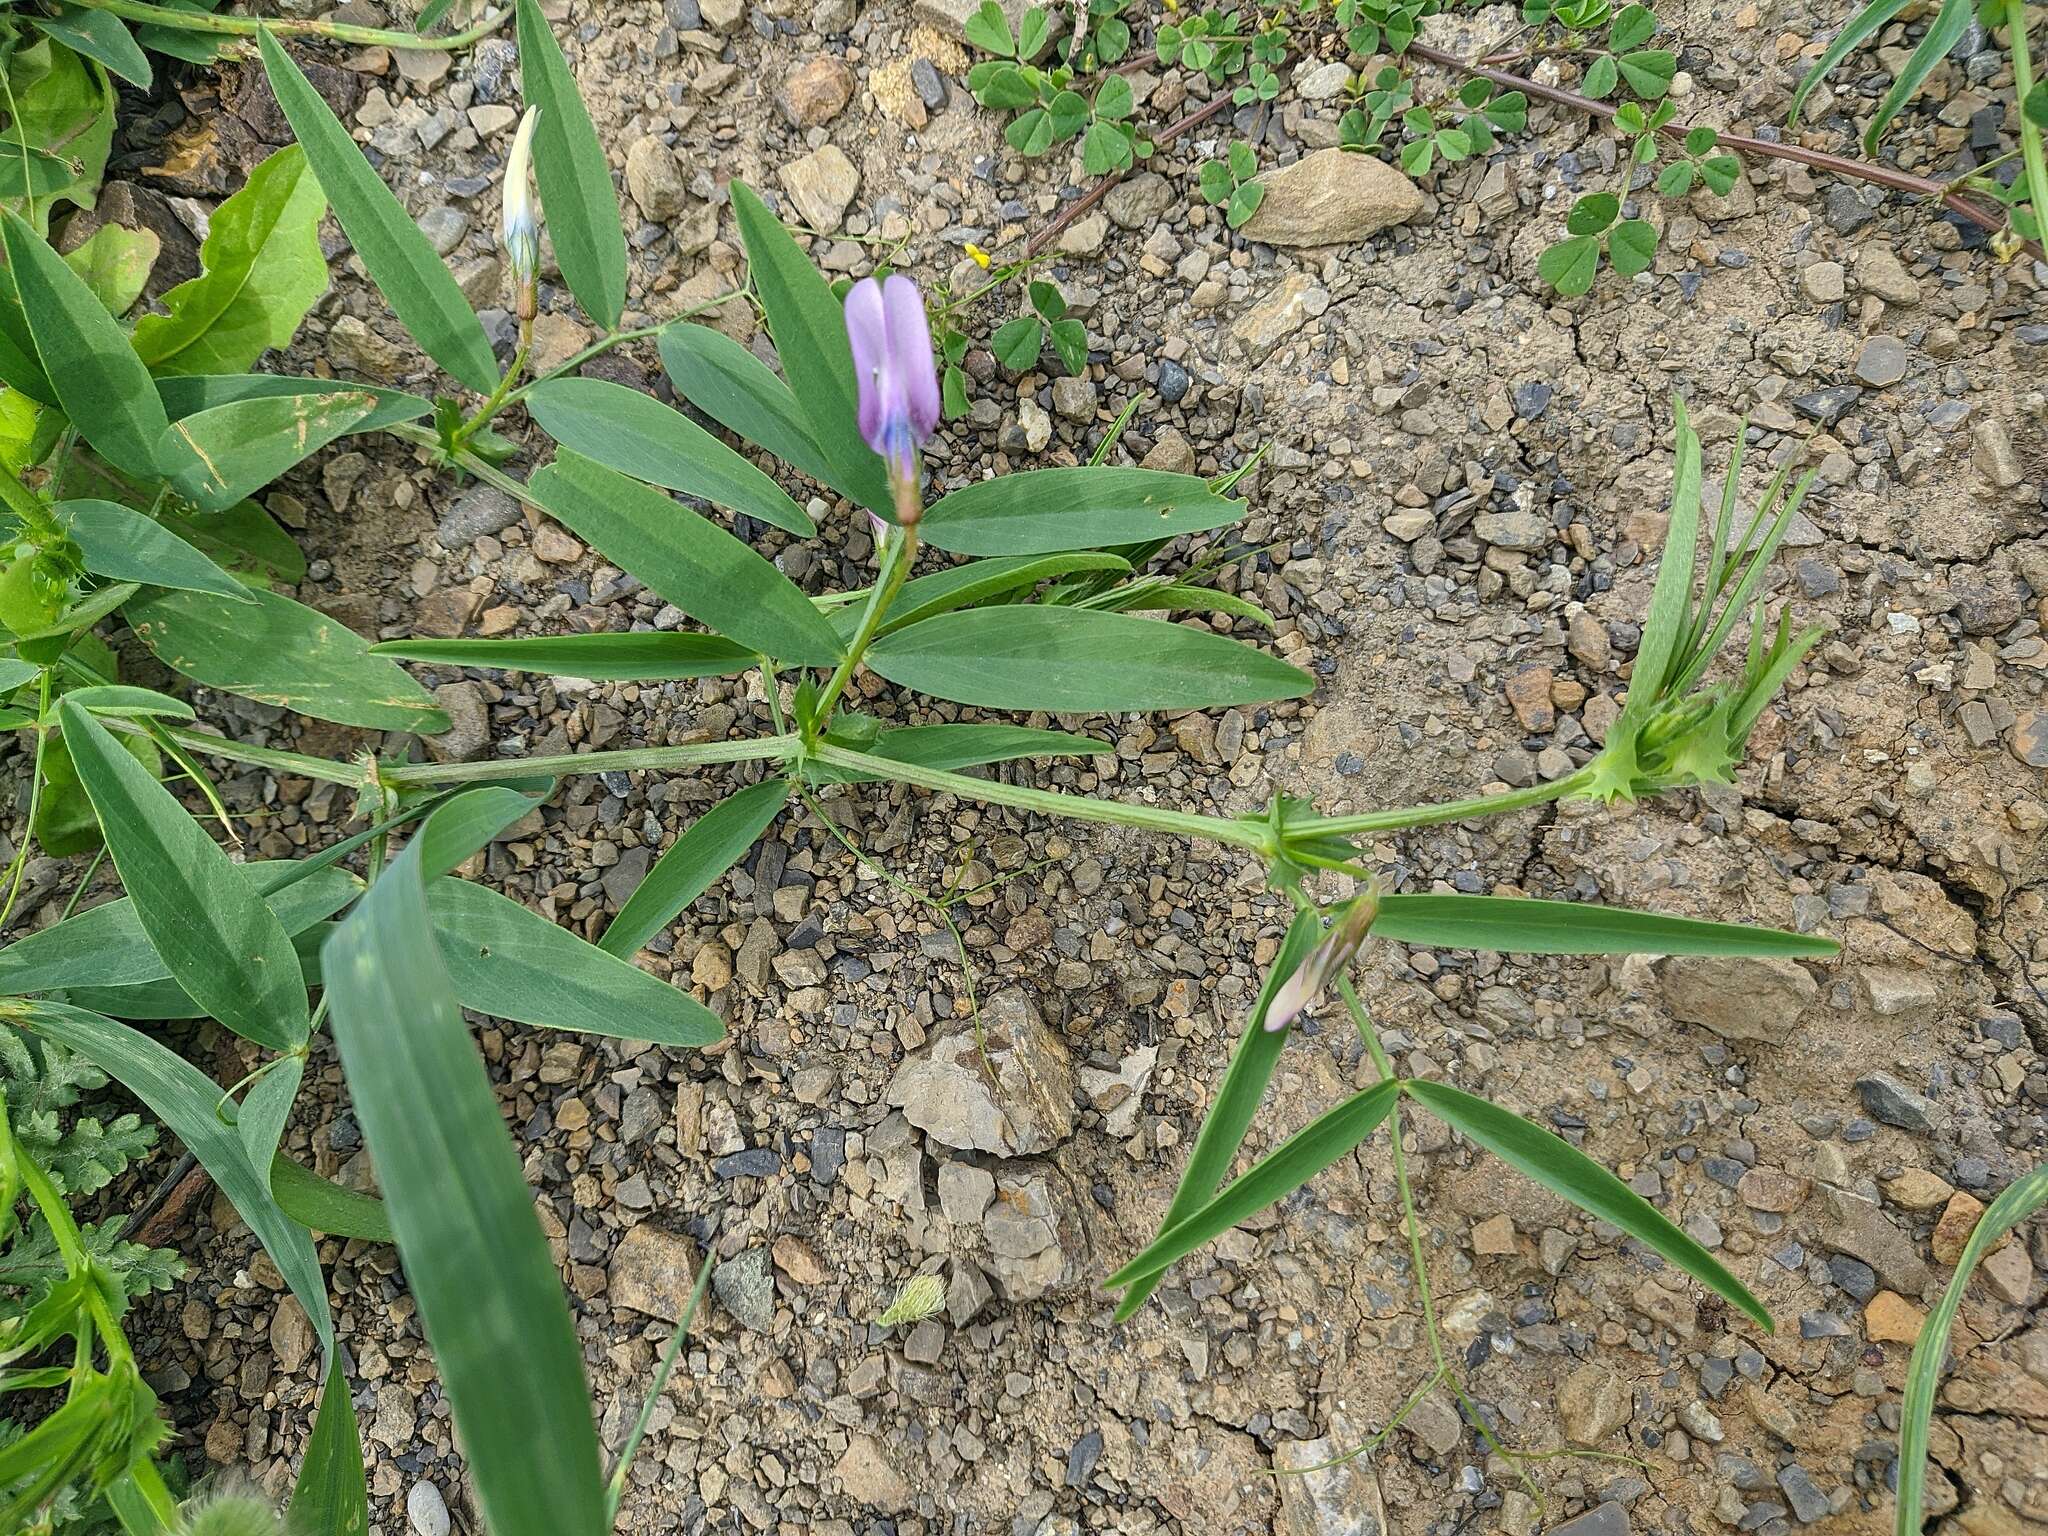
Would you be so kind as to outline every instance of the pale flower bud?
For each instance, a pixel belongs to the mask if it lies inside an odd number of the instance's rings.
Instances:
[[[503,188],[501,243],[511,264],[517,315],[522,324],[532,321],[536,314],[540,224],[531,186],[532,139],[541,108],[528,106],[519,126],[507,162]]]

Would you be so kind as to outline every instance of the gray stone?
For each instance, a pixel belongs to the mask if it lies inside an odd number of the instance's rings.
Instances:
[[[451,1521],[444,1497],[433,1482],[421,1481],[408,1490],[406,1505],[408,1525],[415,1536],[448,1536],[451,1526]]]
[[[914,1498],[913,1486],[890,1460],[882,1445],[868,1434],[854,1434],[834,1469],[844,1493],[860,1505],[894,1514],[909,1508]]]
[[[1482,542],[1504,549],[1526,552],[1539,552],[1549,549],[1559,535],[1548,519],[1530,510],[1517,509],[1505,512],[1483,512],[1473,518],[1472,531]]]
[[[712,1278],[712,1289],[731,1315],[751,1331],[765,1333],[773,1327],[775,1306],[771,1250],[766,1246],[756,1246],[716,1266]]]
[[[1030,1301],[1048,1293],[1065,1278],[1067,1260],[1061,1237],[1062,1211],[1055,1199],[1050,1174],[1038,1171],[1004,1175],[998,1182],[998,1195],[983,1221],[983,1235],[989,1247],[989,1269],[998,1290],[1009,1301]]]
[[[1634,1401],[1627,1382],[1604,1364],[1590,1363],[1573,1372],[1558,1394],[1558,1411],[1565,1434],[1574,1444],[1588,1448],[1602,1443],[1629,1421]]]
[[[518,502],[505,493],[490,486],[476,485],[459,496],[442,515],[436,527],[436,538],[444,548],[453,551],[464,549],[481,537],[498,533],[522,520],[523,512]]]
[[[1790,401],[1794,409],[1825,426],[1833,426],[1860,398],[1861,388],[1851,385],[1836,385],[1795,397]]]
[[[449,730],[421,737],[430,755],[439,762],[468,762],[480,757],[489,745],[490,736],[487,709],[480,685],[469,680],[440,685],[434,691],[436,702],[450,720]]]
[[[1802,1524],[1811,1524],[1830,1513],[1830,1499],[1801,1465],[1794,1463],[1782,1468],[1777,1475],[1777,1484],[1788,1500],[1795,1518]]]
[[[438,255],[445,257],[451,254],[461,243],[470,223],[468,216],[459,210],[445,205],[430,209],[419,217],[418,223],[421,230],[426,235]]]
[[[986,1060],[971,1027],[961,1027],[937,1037],[925,1051],[906,1060],[889,1083],[886,1102],[903,1110],[910,1123],[944,1146],[1011,1157],[1049,1150],[1072,1133],[1074,1079],[1067,1047],[1044,1023],[1027,994],[1012,987],[991,997],[981,1010]]]
[[[1162,175],[1148,171],[1130,176],[1112,188],[1104,197],[1102,206],[1111,221],[1126,230],[1148,230],[1163,216],[1174,201],[1174,190]]]
[[[1629,1536],[1631,1526],[1626,1508],[1620,1502],[1602,1502],[1574,1518],[1552,1527],[1547,1536]]]
[[[1908,1297],[1920,1295],[1930,1281],[1930,1273],[1911,1238],[1892,1224],[1875,1202],[1827,1184],[1817,1190],[1823,1205],[1814,1222],[1814,1233],[1820,1244],[1833,1253],[1846,1254],[1870,1266],[1888,1287]]]
[[[1906,1130],[1925,1133],[1932,1131],[1939,1112],[1931,1101],[1888,1073],[1879,1072],[1860,1078],[1855,1085],[1865,1110],[1882,1123]]]
[[[1892,251],[1883,245],[1873,244],[1866,247],[1856,259],[1855,279],[1862,290],[1896,306],[1909,307],[1920,303],[1920,291],[1917,283]]]
[[[1242,233],[1251,240],[1288,247],[1309,247],[1353,243],[1415,218],[1427,204],[1420,189],[1392,165],[1373,157],[1328,147],[1305,156],[1292,165],[1264,175],[1265,197]]]
[[[634,141],[627,153],[625,172],[628,191],[644,217],[654,223],[665,224],[685,211],[688,205],[686,184],[675,151],[656,136],[646,135]]]
[[[1897,337],[1880,334],[1867,339],[1859,354],[1855,367],[1856,376],[1862,382],[1873,387],[1885,387],[1900,381],[1907,373],[1909,357],[1905,344]]]

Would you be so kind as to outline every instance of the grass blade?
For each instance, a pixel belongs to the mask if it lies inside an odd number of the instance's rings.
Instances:
[[[405,639],[372,645],[372,654],[440,664],[575,677],[593,681],[654,681],[728,675],[751,669],[758,661],[755,652],[717,635],[658,631],[483,639]]]
[[[329,943],[325,957],[334,1032],[404,1264],[493,1536],[597,1536],[605,1528],[598,1445],[579,1348],[555,1267],[489,1077],[464,1025],[434,941],[420,864],[410,848],[392,864]]]
[[[1769,1333],[1775,1324],[1764,1306],[1706,1250],[1609,1171],[1559,1137],[1498,1105],[1438,1082],[1407,1081],[1403,1091],[1471,1141],[1600,1220],[1617,1227],[1685,1271],[1745,1313]]]
[[[1806,98],[1831,72],[1844,57],[1877,32],[1909,4],[1911,0],[1873,0],[1848,21],[1812,67],[1802,78],[1793,96],[1786,118],[1788,127],[1796,127]]]
[[[1274,994],[1320,939],[1322,928],[1319,912],[1306,911],[1296,914],[1243,1028],[1240,1040],[1196,1138],[1184,1174],[1162,1222],[1162,1231],[1168,1231],[1208,1203],[1228,1172],[1264,1093],[1290,1030],[1267,1031],[1263,1023]],[[1156,1289],[1162,1274],[1155,1274],[1133,1282],[1117,1306],[1114,1320],[1123,1321],[1135,1313]]]
[[[746,854],[787,801],[792,786],[786,779],[772,778],[725,797],[696,820],[656,861],[600,937],[599,947],[612,956],[626,961]]]
[[[1430,894],[1385,895],[1371,929],[1374,937],[1443,948],[1562,955],[1754,955],[1823,958],[1839,953],[1839,945],[1825,937],[1583,903],[1512,897]]]
[[[2008,1232],[2048,1203],[2048,1163],[2043,1163],[2007,1187],[1982,1214],[1965,1245],[1947,1287],[1926,1320],[1913,1349],[1902,1399],[1894,1536],[1921,1536],[1925,1473],[1931,1415],[1954,1319],[1977,1264]]]
[[[1866,154],[1876,158],[1879,143],[1887,127],[1966,32],[1975,10],[1971,0],[1945,0],[1908,60],[1881,101],[1864,134],[1863,143]]]
[[[271,1187],[278,1204],[291,1218],[312,1231],[330,1235],[389,1243],[394,1237],[381,1201],[368,1195],[337,1185],[279,1152],[271,1162]]]
[[[1190,1215],[1163,1230],[1147,1248],[1104,1282],[1107,1287],[1120,1288],[1159,1274],[1182,1257],[1306,1184],[1370,1137],[1391,1112],[1402,1086],[1395,1080],[1384,1080],[1350,1097],[1291,1136]]]
[[[287,1511],[287,1527],[292,1536],[368,1536],[368,1498],[359,1427],[346,1377],[338,1355],[331,1361],[313,1429]]]
[[[1688,617],[1697,553],[1701,477],[1700,444],[1689,424],[1683,402],[1674,400],[1676,419],[1676,459],[1670,521],[1640,645],[1634,661],[1622,719],[1640,721],[1663,693],[1663,686],[1689,627]]]

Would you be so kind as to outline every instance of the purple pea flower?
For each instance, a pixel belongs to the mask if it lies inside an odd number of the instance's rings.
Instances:
[[[853,286],[844,305],[858,388],[858,427],[865,441],[886,463],[899,524],[912,527],[921,515],[918,449],[937,427],[941,406],[933,347],[922,295],[914,282],[899,273],[882,280],[868,278]]]
[[[1369,890],[1340,911],[1328,932],[1276,991],[1265,1016],[1264,1026],[1270,1033],[1284,1030],[1307,1008],[1314,1003],[1357,954],[1378,912],[1377,892]]]

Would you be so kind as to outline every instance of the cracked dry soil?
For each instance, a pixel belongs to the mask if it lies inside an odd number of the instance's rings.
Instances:
[[[1143,1314],[1117,1329],[1096,1280],[1153,1231],[1284,918],[1243,856],[862,786],[825,802],[872,862],[856,863],[800,808],[642,957],[726,1016],[730,1042],[693,1056],[480,1025],[572,1301],[608,1446],[621,1441],[704,1244],[720,1255],[717,1289],[632,1473],[621,1529],[858,1532],[1534,1532],[1882,1531],[1908,1344],[1972,1209],[2043,1153],[2048,603],[2042,272],[2004,265],[1927,211],[1778,164],[1752,164],[1734,196],[1659,208],[1668,237],[1653,273],[1559,305],[1534,275],[1568,198],[1612,171],[1615,143],[1569,112],[1537,107],[1528,133],[1434,180],[1411,222],[1332,248],[1282,249],[1233,238],[1189,190],[1228,113],[1068,230],[1051,267],[1091,335],[1088,378],[1010,377],[977,352],[972,413],[934,445],[939,482],[1087,456],[1127,400],[1144,396],[1117,457],[1215,473],[1271,446],[1247,485],[1256,558],[1224,579],[1280,618],[1272,643],[1321,679],[1311,701],[1203,716],[1060,722],[1115,743],[1101,758],[1000,769],[1060,787],[1235,814],[1284,789],[1336,813],[1532,781],[1585,760],[1616,711],[1666,516],[1672,393],[1688,398],[1707,444],[1710,502],[1746,411],[1745,509],[1783,461],[1822,471],[1770,587],[1828,636],[1761,724],[1737,786],[1611,810],[1579,805],[1392,838],[1372,851],[1403,887],[1567,896],[1824,931],[1844,944],[1838,962],[1553,962],[1374,946],[1359,980],[1402,1070],[1480,1090],[1567,1134],[1719,1253],[1782,1321],[1766,1338],[1687,1281],[1426,1123],[1411,1128],[1435,1286],[1470,1395],[1510,1445],[1612,1453],[1527,1462],[1543,1506],[1437,1394],[1370,1459],[1285,1478],[1384,1425],[1428,1368],[1384,1140],[1182,1265]],[[804,210],[828,270],[864,272],[879,238],[926,282],[959,266],[963,241],[1011,249],[1088,184],[1074,163],[1017,161],[956,80],[965,58],[940,0],[621,0],[552,7],[619,172],[636,261],[629,325],[717,295],[742,273],[724,184],[738,176]],[[367,634],[543,632],[677,622],[631,580],[495,494],[439,480],[395,447],[331,454],[275,502],[316,559],[304,596]],[[177,1234],[198,1274],[147,1343],[149,1366],[197,1455],[279,1490],[304,1450],[318,1376],[304,1319],[222,1200]],[[2038,1221],[2001,1250],[1964,1304],[1929,1479],[1945,1530],[1975,1536],[2048,1532],[2048,1234]],[[503,303],[490,231],[518,93],[507,41],[447,63],[332,53],[320,80],[481,304]],[[372,1460],[375,1530],[482,1529],[394,1253],[323,1244]],[[484,879],[588,934],[729,777],[610,774],[576,783],[482,856]],[[425,669],[458,720],[444,756],[683,741],[768,728],[752,684],[602,685]],[[1790,1],[1674,9],[1686,114],[1751,133],[1781,121],[1803,47],[1842,17]],[[348,256],[287,365],[394,383],[424,367]],[[1350,1033],[1330,1020],[1291,1043],[1246,1151],[1261,1153],[1371,1073]],[[998,1085],[943,1069],[967,1010],[950,938],[874,868],[941,890],[967,865],[960,918],[999,1061]],[[1996,77],[1970,56],[1944,67],[1896,135],[1902,164],[1952,169]],[[349,811],[322,787],[243,774],[223,786],[274,857],[330,840]],[[229,165],[278,140],[274,108],[233,71],[165,108],[166,134],[206,124]],[[330,1059],[287,1137],[322,1173],[374,1185]],[[802,583],[865,581],[867,537],[835,508],[812,546],[746,529]],[[1338,103],[1288,88],[1272,110],[1238,120],[1276,163],[1332,143]],[[231,730],[307,752],[409,747],[219,699]],[[1886,78],[1883,54],[1859,56],[1817,100],[1815,141],[1844,149]],[[947,1311],[907,1331],[869,1323],[918,1271],[945,1279]],[[1204,100],[1206,83],[1157,69],[1134,82],[1161,121]],[[541,342],[557,358],[588,339],[564,292],[546,290]],[[1503,8],[1425,34],[1455,49],[1511,28]],[[608,378],[665,390],[647,349],[595,364]],[[712,320],[765,346],[741,304]]]

